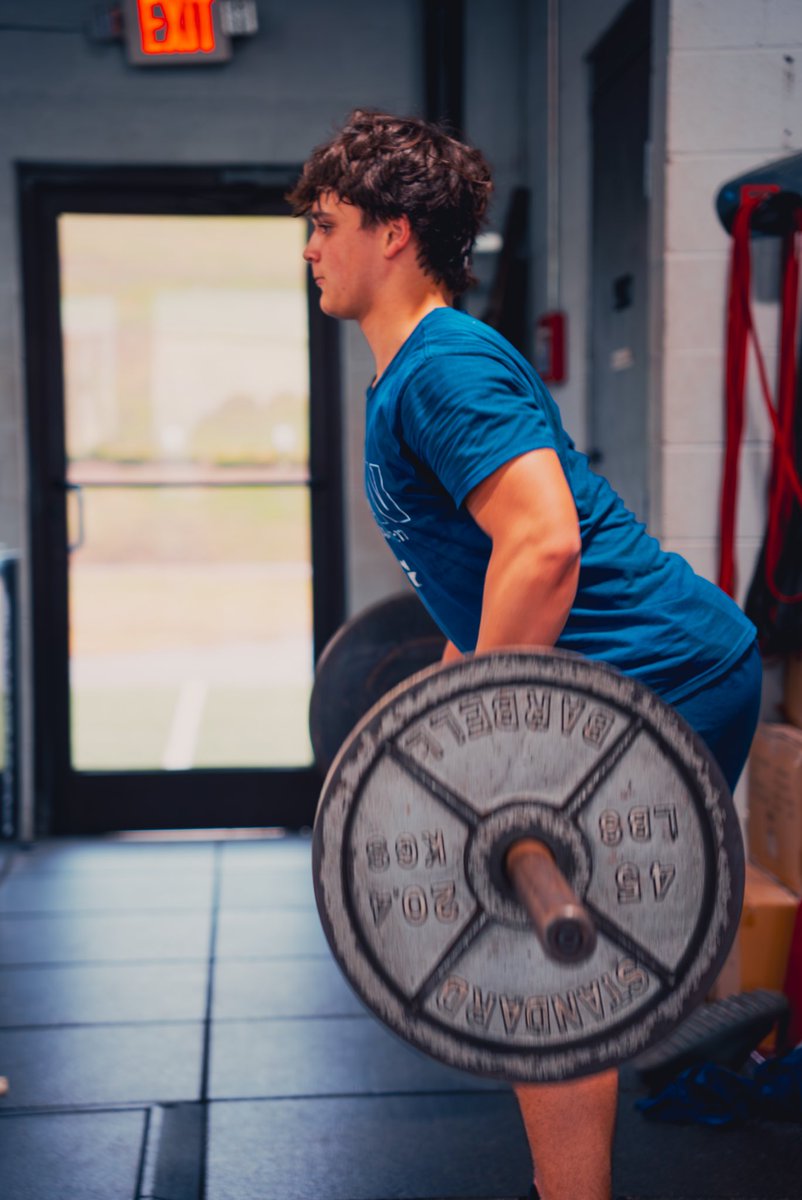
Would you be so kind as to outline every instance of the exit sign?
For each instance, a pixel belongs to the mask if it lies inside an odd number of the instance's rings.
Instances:
[[[221,29],[217,0],[126,0],[125,15],[125,33],[129,61],[137,65],[156,65],[195,64],[225,61],[231,57],[230,39]]]

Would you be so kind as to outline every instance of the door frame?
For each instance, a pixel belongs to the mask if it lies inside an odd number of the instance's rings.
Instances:
[[[64,212],[175,215],[290,215],[285,196],[300,170],[291,166],[118,167],[19,163],[17,173],[24,309],[25,380],[28,412],[29,540],[32,586],[34,758],[36,835],[87,834],[131,829],[275,827],[298,829],[312,825],[321,780],[315,767],[293,769],[193,769],[185,771],[76,772],[70,764],[67,524],[66,458],[57,217]],[[313,648],[315,662],[344,617],[343,519],[338,324],[322,314],[307,274],[310,359],[310,495],[313,581]]]
[[[591,289],[587,331],[587,347],[589,368],[587,426],[590,460],[617,487],[614,466],[607,461],[604,441],[611,424],[604,419],[600,405],[600,373],[604,367],[598,352],[598,287],[603,275],[595,261],[599,243],[599,213],[596,187],[599,153],[597,138],[597,120],[610,91],[632,67],[645,62],[647,69],[647,133],[640,175],[644,211],[641,295],[635,301],[643,313],[643,342],[637,360],[643,371],[641,412],[644,434],[643,448],[638,465],[644,505],[637,510],[638,519],[650,524],[655,513],[653,488],[655,431],[651,374],[653,284],[650,267],[650,251],[654,205],[651,190],[650,156],[653,120],[652,76],[654,53],[652,0],[629,0],[613,23],[585,57],[589,67],[590,190],[591,204],[590,218],[591,238],[589,251]],[[625,502],[632,505],[634,501],[625,494]]]

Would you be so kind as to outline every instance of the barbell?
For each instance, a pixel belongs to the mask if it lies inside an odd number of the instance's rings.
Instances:
[[[452,1067],[514,1082],[555,1082],[602,1070],[634,1057],[664,1037],[702,1000],[723,964],[735,935],[743,895],[744,861],[738,818],[721,772],[701,740],[677,713],[637,681],[574,654],[548,650],[513,649],[425,668],[391,689],[360,718],[337,752],[324,782],[314,825],[312,853],[316,903],[333,956],[358,996],[388,1027],[412,1045]]]

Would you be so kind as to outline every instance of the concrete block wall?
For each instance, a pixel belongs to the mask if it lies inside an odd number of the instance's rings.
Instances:
[[[718,501],[724,440],[723,379],[726,292],[729,240],[715,213],[715,195],[723,182],[751,167],[802,148],[802,3],[788,0],[653,0],[653,49],[651,134],[653,147],[650,266],[651,360],[649,383],[654,442],[652,457],[653,530],[668,548],[681,552],[704,576],[715,579],[718,541]],[[589,374],[590,182],[590,74],[586,57],[626,6],[625,0],[559,0],[557,7],[559,56],[559,179],[558,302],[569,318],[568,377],[564,384],[551,386],[566,423],[581,448],[585,448]],[[532,73],[529,96],[535,316],[555,302],[547,291],[548,264],[545,127],[546,4],[531,19]],[[738,532],[740,599],[748,585],[763,532],[770,428],[750,359],[747,429],[741,460]],[[771,380],[775,372],[779,249],[774,241],[754,245],[754,312]]]
[[[662,498],[660,521],[663,544],[684,554],[699,572],[715,580],[718,548],[718,502],[724,450],[723,390],[726,303],[730,241],[715,212],[717,190],[727,180],[751,168],[802,149],[802,4],[791,0],[669,0],[667,104],[664,165],[665,213],[664,309],[661,388]],[[738,596],[743,601],[763,535],[771,432],[757,378],[754,356],[750,356],[747,428],[742,450],[738,513]],[[775,377],[779,283],[779,243],[764,239],[753,244],[753,302],[758,331],[772,385]]]
[[[748,169],[802,149],[802,3],[789,0],[652,0],[653,44],[651,98],[652,163],[649,268],[650,314],[651,529],[668,549],[682,553],[703,576],[717,578],[718,510],[724,446],[724,369],[726,290],[730,242],[714,210],[720,184]],[[566,425],[582,449],[586,448],[589,364],[590,203],[591,125],[588,55],[624,9],[627,0],[557,0],[559,59],[559,216],[557,304],[569,315],[568,379],[552,388]],[[741,454],[738,523],[739,600],[744,600],[764,531],[770,431],[752,356],[749,364],[746,432]],[[533,71],[529,95],[535,316],[555,303],[547,288],[548,259],[544,105],[547,26],[545,2],[530,23]],[[780,246],[768,239],[753,246],[753,309],[770,379],[776,374]],[[778,671],[768,670],[764,715],[776,715],[779,693]]]

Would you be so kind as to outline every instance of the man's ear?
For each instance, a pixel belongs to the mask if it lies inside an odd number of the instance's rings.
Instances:
[[[405,213],[398,217],[388,220],[385,225],[385,257],[393,258],[409,245],[413,235],[409,219]]]

